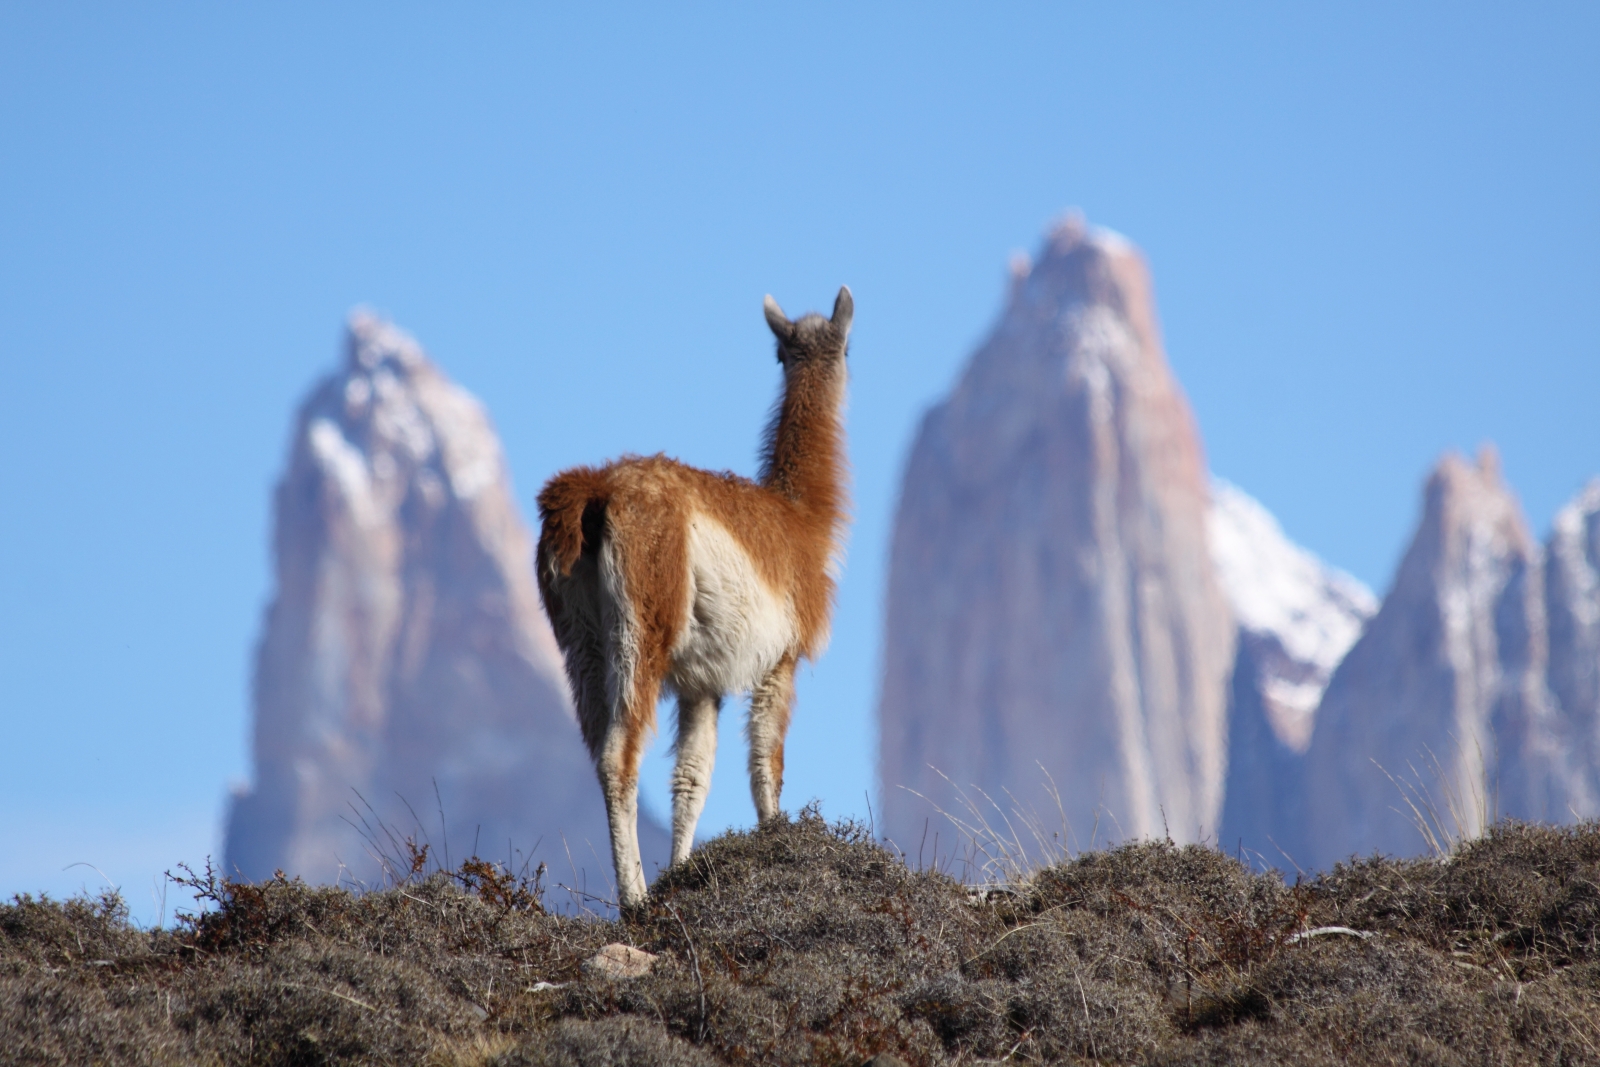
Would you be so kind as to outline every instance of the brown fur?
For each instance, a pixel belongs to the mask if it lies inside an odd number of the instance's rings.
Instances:
[[[846,464],[841,419],[847,334],[853,307],[847,290],[841,290],[833,321],[813,314],[791,324],[769,301],[768,320],[776,336],[786,382],[764,437],[760,481],[693,468],[662,455],[624,458],[600,467],[577,467],[551,478],[539,495],[538,579],[543,599],[565,658],[584,735],[603,779],[615,774],[617,788],[631,792],[661,690],[672,671],[672,653],[689,612],[689,526],[697,514],[712,519],[732,535],[776,599],[791,606],[796,640],[755,692],[752,715],[759,709],[778,727],[780,740],[765,769],[780,790],[783,764],[781,737],[787,727],[793,695],[792,674],[798,659],[818,656],[825,641],[835,588],[830,571],[839,554],[846,515]],[[597,624],[604,595],[600,554],[610,545],[632,613],[635,652],[629,693],[607,694],[606,678],[619,676],[617,635]]]

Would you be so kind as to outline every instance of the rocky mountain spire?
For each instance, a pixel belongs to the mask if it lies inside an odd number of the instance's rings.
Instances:
[[[1225,757],[1224,688],[1232,660],[1232,621],[1207,553],[1209,487],[1194,421],[1163,355],[1146,265],[1126,239],[1071,218],[1052,231],[1036,264],[1016,264],[1008,305],[949,397],[925,416],[906,469],[892,544],[880,727],[884,830],[913,854],[927,827],[948,842],[952,831],[936,810],[962,811],[956,788],[1034,813],[1049,833],[1057,830],[1063,813],[1077,846],[1106,838],[1163,834],[1185,842],[1215,830],[1221,806]]]
[[[1355,853],[1415,854],[1429,845],[1417,818],[1444,844],[1451,838],[1477,835],[1497,815],[1560,822],[1592,808],[1581,775],[1574,767],[1563,721],[1544,683],[1548,651],[1540,551],[1526,530],[1519,506],[1500,478],[1497,457],[1487,449],[1476,464],[1446,455],[1427,482],[1422,520],[1381,609],[1339,667],[1322,701],[1306,760],[1304,836],[1283,846],[1302,868],[1324,868]]]
[[[1546,591],[1549,650],[1548,685],[1572,727],[1572,741],[1588,769],[1590,793],[1600,796],[1600,479],[1595,479],[1556,515],[1546,553]]]
[[[276,589],[257,654],[254,684],[254,786],[235,797],[227,827],[226,868],[259,879],[278,869],[324,883],[344,875],[371,880],[380,872],[354,828],[362,797],[401,834],[416,830],[415,809],[439,854],[447,844],[455,861],[475,850],[491,859],[546,859],[560,880],[583,879],[602,893],[609,877],[604,810],[567,698],[560,659],[538,603],[530,536],[518,512],[498,439],[481,404],[437,370],[410,336],[372,315],[358,312],[350,319],[346,363],[312,389],[296,419],[288,467],[275,493]],[[661,859],[668,844],[659,826],[644,825],[640,832]]]

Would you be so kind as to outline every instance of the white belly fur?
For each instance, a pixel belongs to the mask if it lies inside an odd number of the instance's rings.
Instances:
[[[672,651],[673,663],[668,682],[679,694],[717,695],[750,690],[777,664],[794,639],[794,616],[787,597],[781,598],[761,580],[749,555],[724,526],[702,514],[691,518],[688,541],[689,573],[688,617]]]

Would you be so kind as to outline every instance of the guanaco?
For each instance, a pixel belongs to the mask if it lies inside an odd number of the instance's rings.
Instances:
[[[577,714],[604,793],[620,906],[637,908],[647,895],[637,839],[637,773],[663,688],[677,698],[671,863],[686,860],[710,784],[721,704],[728,693],[751,692],[748,726],[750,790],[761,822],[777,817],[797,663],[818,657],[826,643],[848,506],[843,412],[853,297],[843,286],[829,318],[813,313],[791,322],[770,295],[763,302],[784,380],[764,436],[757,480],[694,468],[664,456],[628,456],[599,467],[578,466],[552,477],[537,497],[542,524],[536,561],[542,599],[564,658]]]

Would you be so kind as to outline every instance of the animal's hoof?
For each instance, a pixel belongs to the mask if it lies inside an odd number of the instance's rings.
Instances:
[[[615,979],[628,979],[640,977],[648,973],[657,959],[656,955],[619,943],[612,943],[603,947],[582,965],[585,972],[592,976]]]

